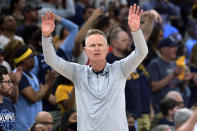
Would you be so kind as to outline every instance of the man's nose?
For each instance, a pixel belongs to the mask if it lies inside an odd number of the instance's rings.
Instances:
[[[97,44],[95,47],[95,50],[99,50],[100,48]]]

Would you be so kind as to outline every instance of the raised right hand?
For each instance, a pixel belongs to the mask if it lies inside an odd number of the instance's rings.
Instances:
[[[46,37],[49,37],[52,32],[54,31],[55,27],[55,22],[54,24],[55,20],[55,15],[51,12],[46,12],[45,17],[43,14],[42,17],[42,35]]]
[[[50,87],[52,87],[55,81],[58,74],[57,73],[55,70],[51,70],[51,71],[48,70],[46,75],[45,78],[45,84],[46,84]]]

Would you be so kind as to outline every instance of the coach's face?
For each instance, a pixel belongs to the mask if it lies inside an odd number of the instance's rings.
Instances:
[[[94,35],[90,35],[88,38],[87,36],[85,51],[90,61],[104,61],[106,60],[106,56],[108,52],[109,46],[108,48],[107,41],[103,35],[99,34],[92,34]]]

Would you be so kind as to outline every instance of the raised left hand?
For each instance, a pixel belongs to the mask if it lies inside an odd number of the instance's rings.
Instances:
[[[16,85],[21,81],[22,75],[22,68],[23,67],[19,66],[16,71],[17,72],[10,72],[9,75],[11,80],[14,85]]]
[[[140,11],[140,6],[137,6],[137,10],[136,8],[136,4],[132,5],[134,6],[130,6],[128,20],[128,24],[132,32],[138,31],[140,27],[140,20],[143,13],[143,9],[142,8],[140,12],[139,9]]]

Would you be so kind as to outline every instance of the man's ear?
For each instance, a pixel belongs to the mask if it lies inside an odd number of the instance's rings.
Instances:
[[[87,55],[87,47],[84,47],[84,50]]]

